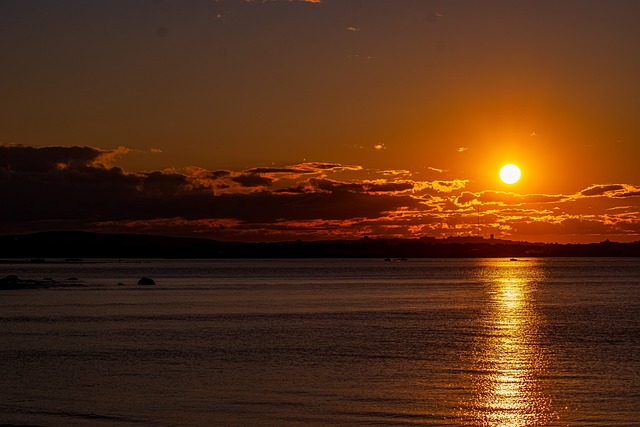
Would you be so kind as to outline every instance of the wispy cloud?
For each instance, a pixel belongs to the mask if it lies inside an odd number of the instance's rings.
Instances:
[[[384,170],[375,170],[375,172],[381,175],[386,176],[410,176],[412,175],[410,171],[401,169],[386,169]]]
[[[583,190],[580,194],[583,196],[602,196],[608,194],[614,193],[618,193],[622,190],[624,190],[624,186],[615,184],[616,185],[595,185],[587,189]]]
[[[605,185],[594,185],[580,192],[579,196],[592,197],[602,196],[609,197],[631,197],[640,196],[640,188],[631,185],[623,184],[609,184]]]
[[[428,167],[429,170],[440,173],[444,173],[448,171],[447,170],[433,167]]]

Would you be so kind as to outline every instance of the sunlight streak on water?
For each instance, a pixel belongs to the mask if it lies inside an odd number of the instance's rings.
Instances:
[[[534,263],[525,266],[500,265],[488,270],[487,291],[488,298],[481,322],[485,332],[477,344],[475,359],[477,376],[474,380],[474,401],[471,405],[472,411],[471,417],[475,424],[490,427],[513,427],[546,425],[554,417],[550,408],[550,398],[541,391],[537,380],[546,373],[545,356],[540,344],[540,326],[544,321],[538,313],[535,306],[536,278],[539,274]]]

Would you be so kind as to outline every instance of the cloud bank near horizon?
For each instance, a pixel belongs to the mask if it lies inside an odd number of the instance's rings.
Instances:
[[[109,232],[139,232],[173,235],[194,235],[225,240],[261,241],[306,239],[359,238],[363,236],[413,238],[427,236],[477,235],[479,222],[481,234],[516,240],[549,241],[601,241],[607,239],[622,241],[640,240],[640,188],[632,184],[616,183],[597,183],[571,194],[521,194],[491,190],[471,192],[466,179],[424,180],[409,171],[368,170],[362,166],[323,162],[313,162],[273,167],[254,167],[243,170],[210,170],[195,166],[177,170],[140,171],[128,172],[117,166],[119,158],[131,152],[125,146],[110,151],[92,147],[37,147],[0,145],[0,191],[3,201],[0,213],[0,232],[4,234],[69,229]]]

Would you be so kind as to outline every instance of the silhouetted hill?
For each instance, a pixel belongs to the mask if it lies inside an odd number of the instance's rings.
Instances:
[[[442,258],[465,257],[559,257],[640,256],[640,242],[626,243],[604,242],[592,244],[546,244],[475,238],[433,239],[371,239],[302,242],[304,241],[257,243],[223,242],[206,239],[169,237],[165,236],[136,234],[109,234],[70,231],[66,232],[45,232],[23,235],[12,235],[0,236],[0,258],[38,259],[45,258],[348,258],[352,257],[375,258],[410,258],[427,257]]]

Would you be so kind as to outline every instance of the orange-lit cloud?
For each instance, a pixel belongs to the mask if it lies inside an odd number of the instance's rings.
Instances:
[[[110,166],[116,163],[118,157],[128,154],[130,150],[125,147],[121,146],[113,150],[107,150],[101,151],[101,153],[94,161],[94,165]]]
[[[592,197],[596,196],[615,197],[631,197],[640,195],[640,188],[635,186],[624,184],[609,184],[607,185],[595,185],[588,188],[580,192],[580,196]]]
[[[444,173],[448,171],[447,170],[433,167],[428,167],[429,170],[440,173]]]
[[[440,237],[481,234],[519,240],[562,241],[640,240],[640,188],[630,184],[595,184],[571,194],[523,194],[493,190],[469,191],[467,179],[433,180],[415,180],[411,171],[370,169],[357,165],[320,162],[307,162],[286,166],[256,167],[240,170],[210,170],[196,166],[147,172],[128,172],[114,165],[131,150],[123,147],[110,151],[88,147],[31,147],[12,145],[0,147],[0,191],[3,196],[3,208],[0,212],[0,230],[3,234],[48,229],[74,229],[100,231],[136,230],[159,234],[194,235],[233,240],[270,240],[356,238],[363,235],[386,237]]]

